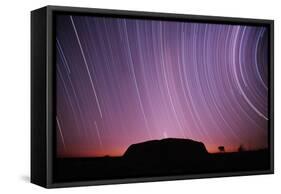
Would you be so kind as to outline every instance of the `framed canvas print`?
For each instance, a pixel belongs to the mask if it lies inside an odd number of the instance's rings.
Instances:
[[[74,186],[199,178],[265,174],[273,173],[273,27],[273,20],[249,19],[142,12],[48,6],[31,12],[31,182],[48,188]]]

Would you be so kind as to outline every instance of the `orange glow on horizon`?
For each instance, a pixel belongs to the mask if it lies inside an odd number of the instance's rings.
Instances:
[[[101,150],[97,151],[91,150],[86,150],[82,151],[80,150],[76,152],[73,152],[73,155],[64,155],[60,158],[71,158],[76,157],[74,158],[80,157],[78,158],[96,157],[107,157],[105,156],[112,157],[121,157],[126,151],[129,146],[127,147],[121,147],[109,150]],[[217,153],[222,153],[219,150],[217,145],[210,145],[206,146],[205,144],[206,150],[207,148],[208,153],[212,154]],[[225,153],[237,152],[238,151],[238,147],[237,145],[235,146],[225,146]],[[250,149],[248,150],[253,150],[254,149]],[[247,150],[249,149],[245,149]]]

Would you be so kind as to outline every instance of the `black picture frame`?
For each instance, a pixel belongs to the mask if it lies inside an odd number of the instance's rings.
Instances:
[[[47,6],[31,12],[31,182],[38,185],[48,188],[109,184],[142,182],[153,181],[162,181],[201,178],[222,177],[246,175],[271,174],[274,173],[274,20],[251,19],[207,16],[189,15],[177,14],[159,13],[99,9],[55,6]],[[57,13],[62,13],[84,15],[93,15],[117,17],[177,21],[188,21],[227,24],[242,24],[249,25],[266,26],[269,31],[269,73],[269,109],[268,138],[270,154],[270,166],[269,170],[240,172],[214,173],[191,175],[167,176],[159,177],[112,179],[90,181],[64,182],[54,182],[55,149],[56,143],[55,128],[55,118],[56,106],[55,93],[56,83],[54,63],[55,53],[54,42],[55,22],[54,18]]]

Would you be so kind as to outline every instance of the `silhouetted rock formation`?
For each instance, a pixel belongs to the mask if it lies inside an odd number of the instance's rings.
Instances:
[[[90,180],[101,180],[119,178],[151,177],[156,176],[187,175],[212,173],[235,172],[245,172],[263,170],[269,170],[270,164],[270,153],[268,149],[252,151],[244,151],[229,153],[225,152],[217,153],[208,153],[203,143],[187,139],[181,139],[167,138],[169,139],[155,140],[134,144],[130,146],[122,157],[111,157],[111,156],[91,158],[63,158],[57,159],[54,167],[55,178],[55,182],[81,181]]]
[[[209,155],[203,143],[187,139],[168,138],[166,139],[149,141],[135,144],[133,144],[128,148],[123,156],[125,158],[131,160],[144,162],[175,161],[193,161],[205,158]]]

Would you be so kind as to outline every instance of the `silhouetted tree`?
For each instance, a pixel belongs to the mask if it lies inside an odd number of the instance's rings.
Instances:
[[[218,149],[220,152],[225,152],[225,150],[224,146],[219,146]]]
[[[245,149],[243,145],[241,144],[238,148],[238,152],[242,152],[246,150]]]

